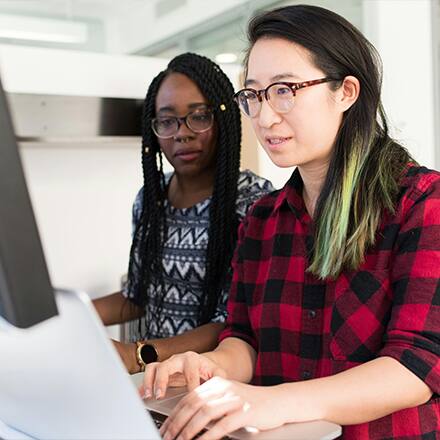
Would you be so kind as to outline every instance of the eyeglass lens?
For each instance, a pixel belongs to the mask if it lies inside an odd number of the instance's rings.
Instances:
[[[157,136],[165,138],[174,136],[179,130],[181,123],[186,123],[187,127],[196,133],[200,133],[209,130],[213,123],[213,113],[209,110],[202,110],[198,111],[192,112],[181,118],[173,116],[164,116],[156,118],[153,121],[152,127]]]
[[[281,113],[285,113],[291,110],[293,106],[294,96],[293,92],[290,87],[282,84],[274,84],[267,89],[267,97],[270,104],[274,110]],[[243,90],[238,96],[238,103],[242,111],[250,117],[254,117],[259,113],[262,103],[259,99],[256,93],[250,90]]]

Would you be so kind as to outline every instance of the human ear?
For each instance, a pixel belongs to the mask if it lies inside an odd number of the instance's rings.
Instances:
[[[352,76],[346,76],[338,90],[337,102],[343,112],[347,110],[355,103],[359,96],[360,90],[360,82],[356,77]]]

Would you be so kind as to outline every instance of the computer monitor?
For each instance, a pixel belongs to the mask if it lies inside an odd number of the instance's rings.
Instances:
[[[53,316],[58,313],[52,288],[26,184],[6,97],[0,79],[0,315],[16,327],[25,328],[29,327]]]

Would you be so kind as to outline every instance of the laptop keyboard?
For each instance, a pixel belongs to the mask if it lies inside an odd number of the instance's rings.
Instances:
[[[166,419],[167,417],[166,415],[159,413],[150,409],[148,410],[158,430],[160,428]],[[205,431],[204,429],[203,431],[194,437],[194,439],[195,439],[199,438]],[[222,440],[235,440],[230,437],[228,436],[222,438]]]
[[[148,410],[158,430],[160,428],[164,422],[166,420],[167,416],[152,410]]]

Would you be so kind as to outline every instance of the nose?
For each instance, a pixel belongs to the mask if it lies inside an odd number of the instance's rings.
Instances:
[[[269,103],[266,99],[263,99],[261,105],[260,111],[258,115],[258,124],[263,128],[269,128],[273,125],[281,122],[282,118],[279,113],[273,110]]]
[[[184,121],[183,118],[179,120],[179,125],[177,133],[175,134],[175,138],[179,138],[184,137],[194,136],[195,134],[187,125],[185,119]]]

